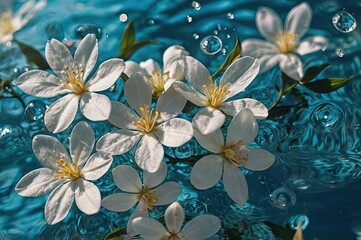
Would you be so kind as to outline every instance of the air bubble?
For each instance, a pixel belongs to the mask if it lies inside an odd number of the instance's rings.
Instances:
[[[221,51],[222,47],[222,41],[218,36],[212,35],[213,36],[208,36],[202,39],[200,43],[200,47],[203,53],[207,54],[208,55],[212,55],[216,54]]]
[[[284,209],[289,208],[295,205],[296,201],[296,197],[295,193],[285,187],[279,187],[270,194],[270,197],[271,201],[276,207]]]
[[[231,37],[230,34],[226,34],[226,38],[230,39],[229,38]]]
[[[75,32],[76,37],[80,39],[83,39],[86,35],[90,34],[94,34],[98,40],[99,39],[100,39],[102,35],[102,31],[100,27],[96,25],[92,24],[84,24],[76,27]]]
[[[188,15],[186,16],[186,20],[188,23],[192,22],[192,16]]]
[[[195,1],[192,2],[192,7],[197,11],[199,11],[201,8],[201,4],[199,2]]]
[[[193,33],[193,38],[195,39],[199,39],[199,35],[197,33]]]
[[[215,35],[218,35],[218,30],[215,30],[213,31]]]
[[[352,32],[355,29],[357,25],[356,19],[348,12],[346,11],[340,11],[333,16],[332,21],[333,24],[336,29],[344,33]]]
[[[234,20],[234,14],[232,12],[228,12],[227,15],[228,18],[232,20],[233,18]]]
[[[24,112],[24,116],[25,120],[29,122],[33,122],[43,118],[46,107],[43,102],[42,102],[38,100],[33,100],[27,105]]]
[[[343,49],[342,48],[338,48],[335,50],[335,54],[340,57],[343,57],[345,53]]]
[[[154,25],[155,23],[156,22],[152,19],[148,19],[148,22],[147,20],[148,25]]]

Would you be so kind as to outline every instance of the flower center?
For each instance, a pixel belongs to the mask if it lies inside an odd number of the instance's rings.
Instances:
[[[132,122],[133,125],[135,126],[141,131],[145,133],[149,133],[153,131],[155,126],[156,120],[157,120],[159,116],[159,112],[154,110],[154,109],[149,107],[149,105],[144,105],[144,106],[139,108],[141,114],[141,118],[136,122]]]
[[[225,146],[223,149],[223,154],[224,156],[229,162],[238,167],[243,166],[249,159],[249,157],[250,156],[241,154],[242,152],[247,150],[247,147],[243,145],[242,146],[240,142],[229,146]],[[238,151],[238,155],[237,153]]]
[[[54,173],[54,177],[57,178],[64,180],[69,180],[74,181],[81,177],[81,173],[79,167],[73,163],[69,163],[67,162],[62,158],[61,158],[56,162],[56,166],[60,168],[59,170]]]
[[[170,235],[169,236],[165,236],[160,239],[162,240],[185,240],[185,239],[180,233],[176,232],[169,232]]]
[[[147,208],[150,210],[153,210],[153,206],[156,202],[157,204],[158,199],[153,193],[146,188],[144,188],[140,191],[139,195],[139,199],[141,199],[147,204]]]
[[[298,42],[298,36],[297,34],[284,32],[282,30],[282,32],[275,34],[274,37],[276,46],[277,46],[280,53],[289,53],[293,52],[295,47]]]
[[[13,32],[14,31],[14,27],[12,21],[12,13],[8,11],[4,12],[0,15],[0,35],[4,36]]]
[[[229,83],[225,84],[221,82],[219,86],[218,86],[216,81],[213,81],[211,77],[209,77],[210,84],[207,86],[208,85],[203,85],[203,87],[205,90],[205,94],[207,98],[207,105],[212,107],[214,108],[218,108],[221,103],[223,103],[226,98],[226,96],[231,92],[227,89],[229,88]]]
[[[148,76],[148,78],[151,84],[152,90],[152,95],[155,97],[159,97],[164,91],[164,86],[169,77],[169,72],[165,72],[163,75],[160,70],[156,72],[152,70],[152,74]]]
[[[61,76],[63,77],[64,81],[62,81],[62,85],[66,88],[70,90],[74,93],[78,95],[80,95],[87,91],[87,89],[85,85],[83,80],[84,74],[84,69],[80,67],[76,66],[74,68],[70,68],[67,66],[65,66],[63,72],[62,70]]]

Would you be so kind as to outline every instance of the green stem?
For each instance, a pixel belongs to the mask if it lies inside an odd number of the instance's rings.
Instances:
[[[281,88],[280,88],[278,96],[276,100],[268,109],[268,111],[270,111],[274,108],[275,108],[277,104],[281,101],[283,95],[285,82],[284,81],[282,77],[282,79]]]

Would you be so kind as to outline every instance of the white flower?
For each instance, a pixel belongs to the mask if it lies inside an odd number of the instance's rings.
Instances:
[[[260,7],[257,12],[256,17],[256,24],[260,33],[267,41],[255,39],[249,39],[242,42],[242,46],[243,54],[259,58],[261,66],[260,72],[265,72],[279,64],[281,70],[294,79],[299,80],[303,75],[303,68],[302,63],[297,54],[302,56],[303,55],[326,49],[328,41],[325,37],[317,35],[309,37],[301,41],[302,36],[309,30],[312,17],[312,11],[308,3],[304,2],[291,9],[286,18],[284,27],[282,26],[282,22],[278,14],[271,9],[266,7]]]
[[[41,9],[47,4],[47,0],[41,0],[39,1],[31,0],[24,3],[17,11],[14,16],[12,10],[12,1],[2,1],[1,3],[2,7],[8,8],[4,11],[0,12],[0,43],[5,43],[3,42],[11,41],[15,32],[23,28],[33,17],[36,12]]]
[[[164,180],[167,174],[167,166],[163,161],[158,170],[154,173],[150,173],[146,171],[143,171],[143,184],[136,170],[130,166],[124,165],[116,167],[112,171],[114,181],[118,188],[125,193],[116,193],[108,196],[102,200],[102,206],[109,210],[117,212],[125,212],[137,204],[135,211],[131,215],[128,222],[127,229],[128,235],[135,235],[135,234],[131,227],[131,223],[134,218],[142,216],[147,217],[149,216],[148,209],[152,211],[154,206],[166,205],[175,201],[181,192],[181,186],[175,182],[168,182],[161,184]]]
[[[113,155],[118,155],[128,152],[136,143],[135,160],[139,167],[150,172],[155,172],[159,167],[164,155],[163,145],[170,147],[178,147],[190,140],[193,136],[193,131],[192,124],[184,119],[174,118],[182,110],[177,107],[177,98],[165,97],[159,98],[155,107],[151,107],[152,97],[152,90],[149,82],[146,77],[139,73],[133,73],[126,82],[124,88],[124,93],[128,103],[134,110],[128,108],[126,105],[119,102],[112,102],[112,107],[111,114],[108,121],[119,128],[123,129],[106,134],[99,139],[96,146],[97,150],[111,153]],[[161,95],[166,97],[166,94]]]
[[[254,140],[257,135],[258,129],[258,124],[252,112],[248,109],[243,109],[234,117],[228,127],[225,141],[222,133],[220,129],[211,134],[205,136],[195,131],[195,137],[201,146],[216,155],[208,155],[198,160],[192,169],[190,179],[193,186],[202,190],[207,189],[218,183],[223,174],[223,183],[226,191],[232,200],[241,205],[247,201],[248,195],[248,187],[245,177],[238,167],[243,167],[250,170],[259,171],[267,169],[274,163],[275,159],[274,155],[265,150],[259,149],[249,149],[248,144]]]
[[[55,102],[46,110],[44,118],[45,124],[49,131],[56,133],[65,130],[71,123],[75,117],[78,109],[78,104],[83,115],[90,120],[95,121],[107,120],[112,109],[110,100],[106,95],[94,93],[96,92],[103,91],[111,87],[117,80],[121,74],[125,66],[124,61],[120,59],[110,59],[102,63],[92,77],[87,81],[89,75],[92,71],[96,63],[98,56],[98,45],[97,40],[94,34],[88,34],[80,43],[73,58],[67,47],[62,43],[55,39],[47,43],[45,50],[46,58],[51,68],[57,75],[53,75],[45,71],[38,70],[34,70],[23,73],[19,78],[17,83],[19,88],[26,93],[38,97],[43,97],[48,98],[66,94]]]
[[[225,120],[225,114],[233,116],[242,109],[247,108],[251,109],[257,118],[266,118],[268,115],[268,109],[261,103],[253,99],[248,98],[226,101],[244,90],[253,80],[256,76],[259,70],[259,64],[256,59],[249,57],[243,57],[237,60],[230,65],[225,72],[219,83],[213,81],[209,72],[204,65],[194,58],[189,56],[185,58],[185,77],[194,87],[190,87],[184,83],[178,81],[173,84],[174,88],[186,98],[194,104],[205,107],[197,113],[192,120],[197,129],[203,134],[208,134],[214,132],[222,126]]]
[[[132,223],[133,228],[143,239],[152,240],[179,240],[183,239],[188,240],[199,240],[206,239],[218,232],[221,227],[221,222],[218,217],[211,215],[201,215],[193,219],[189,222],[182,228],[185,218],[185,214],[183,209],[178,202],[173,202],[167,209],[165,213],[165,221],[167,229],[159,222],[153,219],[145,217],[139,217],[133,220]]]
[[[16,191],[19,195],[27,197],[37,197],[51,192],[45,206],[45,219],[50,224],[55,224],[63,220],[68,213],[74,201],[79,209],[86,214],[94,214],[99,211],[101,203],[101,195],[99,190],[95,184],[89,181],[97,180],[107,172],[113,161],[112,157],[109,153],[98,152],[91,155],[94,145],[95,139],[93,129],[85,122],[79,122],[72,131],[69,142],[70,157],[62,144],[55,137],[44,135],[38,135],[33,138],[33,151],[39,161],[44,167],[30,172],[21,178],[15,188]]]

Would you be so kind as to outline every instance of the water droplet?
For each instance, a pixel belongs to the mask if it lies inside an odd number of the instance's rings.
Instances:
[[[6,47],[11,47],[12,45],[12,41],[8,41],[5,43]]]
[[[38,100],[32,100],[26,107],[24,113],[24,117],[26,121],[33,122],[43,118],[46,107],[43,102],[42,102]]]
[[[338,48],[335,50],[335,54],[340,57],[343,57],[345,53],[343,49],[342,48]]]
[[[202,39],[200,43],[200,47],[203,53],[207,54],[208,55],[213,55],[218,53],[222,48],[222,41],[218,36],[214,36],[208,36]]]
[[[186,16],[186,20],[188,23],[192,22],[192,16],[188,15]]]
[[[64,33],[62,25],[58,22],[52,22],[47,25],[45,30],[48,40],[52,39],[53,38],[58,39],[56,40],[62,41],[64,38]]]
[[[226,34],[226,38],[230,39],[229,38],[231,37],[230,34]]]
[[[155,23],[156,22],[152,19],[148,19],[148,22],[147,20],[148,25],[154,25]]]
[[[219,24],[217,24],[217,28],[220,32],[222,30],[222,26]]]
[[[122,22],[126,22],[128,18],[127,14],[123,13],[119,16],[119,20]]]
[[[332,21],[333,24],[336,29],[342,32],[347,33],[352,31],[356,28],[357,24],[356,20],[349,12],[345,11],[340,11],[333,16]]]
[[[189,198],[185,200],[182,205],[185,210],[186,215],[193,216],[197,216],[203,214],[207,212],[207,205],[199,200],[195,198]]]
[[[215,35],[218,35],[218,30],[215,30],[213,31]]]
[[[23,132],[22,128],[16,125],[8,124],[4,124],[6,125],[0,125],[0,143],[3,143],[11,141],[11,139],[14,139],[19,138],[22,136]]]
[[[356,130],[360,129],[360,125],[361,127],[360,123],[356,123],[355,122],[354,127]]]
[[[4,113],[3,111],[2,116],[3,118],[3,113],[8,114],[11,116],[15,117],[16,116],[20,116],[23,112],[23,107],[21,103],[18,99],[12,99],[8,98],[3,100],[4,104],[3,105]]]
[[[220,51],[222,51],[222,55],[226,55],[227,50],[225,48],[221,48],[223,49]]]
[[[302,230],[305,230],[309,224],[309,219],[306,215],[302,214],[298,214],[298,215],[291,216],[288,220],[286,226],[294,230],[297,230],[299,222],[302,221],[303,225],[302,226]]]
[[[87,230],[83,228],[80,230],[80,232],[83,236],[84,235],[87,233]]]
[[[102,35],[102,31],[100,27],[96,25],[92,24],[84,24],[76,27],[75,32],[76,37],[80,39],[84,38],[87,34],[95,34],[96,38],[99,39]]]
[[[199,39],[199,35],[197,33],[193,33],[193,38],[195,39]]]
[[[339,108],[334,105],[330,103],[321,103],[315,108],[311,114],[310,119],[311,124],[317,129],[321,131],[326,133],[331,132],[340,126],[340,125],[343,120],[343,116],[342,112]]]
[[[233,18],[234,20],[234,14],[232,12],[228,12],[227,15],[228,18],[232,20]]]
[[[296,202],[296,196],[294,192],[289,189],[288,189],[285,187],[279,187],[270,194],[270,197],[271,201],[276,207],[284,209],[294,206]]]
[[[201,8],[201,4],[200,3],[196,1],[192,1],[192,7],[197,11],[199,11]]]

